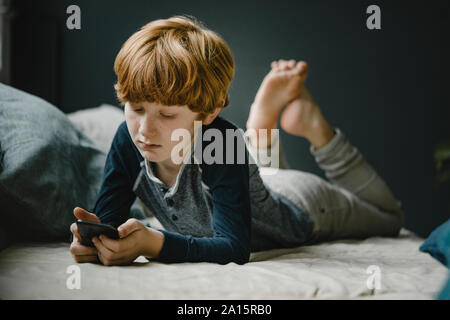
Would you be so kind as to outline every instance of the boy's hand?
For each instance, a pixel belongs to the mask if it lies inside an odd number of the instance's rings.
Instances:
[[[81,244],[81,238],[78,232],[77,225],[78,224],[74,223],[69,227],[73,235],[73,240],[70,247],[70,251],[75,261],[79,263],[88,262],[98,262],[98,253],[96,247],[91,247],[85,246]],[[77,206],[74,210],[74,216],[78,219],[95,222],[100,222],[99,218],[94,214],[87,211]]]
[[[100,262],[107,266],[129,264],[134,261],[137,257],[143,255],[155,258],[161,249],[164,235],[161,232],[144,226],[141,222],[133,218],[128,220],[118,228],[120,239],[116,240],[111,239],[103,235],[94,238],[93,242],[98,252],[98,255]]]

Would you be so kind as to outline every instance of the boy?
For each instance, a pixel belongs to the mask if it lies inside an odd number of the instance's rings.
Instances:
[[[196,121],[202,121],[201,131],[214,130],[226,136],[226,130],[238,128],[218,115],[229,103],[227,92],[234,74],[234,64],[230,50],[222,38],[188,17],[178,17],[150,22],[124,43],[116,59],[114,68],[118,79],[115,89],[124,109],[126,121],[118,128],[106,161],[103,184],[92,213],[78,207],[73,210],[78,219],[107,223],[118,227],[120,241],[101,236],[93,239],[95,247],[82,247],[75,223],[70,227],[74,237],[70,250],[77,262],[100,262],[106,265],[120,265],[130,263],[142,255],[151,260],[166,262],[192,262],[196,261],[243,264],[249,261],[250,252],[283,247],[290,247],[349,237],[360,238],[376,235],[396,236],[402,226],[403,214],[387,186],[338,129],[332,129],[303,85],[308,71],[306,63],[292,60],[273,62],[271,70],[262,83],[250,111],[246,129],[257,134],[236,138],[247,143],[250,153],[256,157],[264,150],[259,129],[276,129],[278,116],[285,105],[280,122],[283,129],[292,134],[303,136],[311,142],[311,151],[333,185],[313,175],[284,167],[273,174],[263,174],[268,168],[250,163],[251,157],[245,152],[245,162],[236,161],[197,162],[195,154]],[[137,195],[165,227],[163,231],[148,227],[135,219],[129,219],[129,210]],[[183,140],[183,163],[173,161],[180,144],[170,138],[180,128],[195,138]],[[230,154],[238,156],[235,147],[224,143],[219,159]],[[278,142],[277,132],[273,130],[266,147],[277,151]],[[207,143],[201,151],[210,147]]]

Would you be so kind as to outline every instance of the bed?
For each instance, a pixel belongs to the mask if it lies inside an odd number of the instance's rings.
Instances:
[[[418,250],[424,239],[403,228],[398,238],[375,237],[362,240],[342,240],[288,249],[279,249],[252,253],[250,262],[244,265],[232,263],[221,265],[209,263],[191,263],[165,264],[147,261],[144,257],[139,257],[132,265],[107,267],[95,264],[75,264],[69,251],[70,243],[62,241],[17,241],[0,252],[0,299],[221,299],[248,299],[252,300],[281,299],[435,299],[447,279],[448,269],[429,255]],[[91,140],[103,154],[107,152],[115,131],[124,118],[123,111],[114,106],[106,104],[64,115],[80,132]],[[135,205],[145,213],[144,220],[152,226],[163,228],[138,200]]]
[[[447,276],[447,268],[418,249],[423,240],[404,228],[398,238],[387,238],[375,237],[364,240],[345,240],[289,249],[281,249],[252,253],[250,262],[244,265],[232,263],[221,265],[209,263],[191,263],[165,264],[148,261],[140,256],[132,265],[107,267],[95,264],[75,264],[69,252],[69,244],[64,242],[46,243],[18,243],[0,252],[0,299],[172,299],[176,300],[207,299],[221,300],[236,299],[254,300],[279,299],[287,300],[298,299],[434,299],[440,290]],[[74,265],[79,275],[79,289],[71,285],[74,272]]]

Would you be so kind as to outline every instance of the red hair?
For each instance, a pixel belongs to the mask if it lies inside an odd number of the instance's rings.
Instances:
[[[117,76],[117,82],[114,86],[119,101],[123,106],[127,102],[137,103],[143,101],[154,102],[166,105],[187,105],[192,111],[201,113],[206,116],[218,107],[226,107],[229,103],[228,90],[234,75],[234,63],[231,51],[225,41],[216,33],[204,27],[192,17],[182,16],[175,16],[168,19],[155,20],[145,25],[124,43],[115,60],[114,69]]]

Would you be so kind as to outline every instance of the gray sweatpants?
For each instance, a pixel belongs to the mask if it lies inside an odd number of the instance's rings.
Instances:
[[[306,244],[311,244],[326,241],[354,238],[361,239],[373,236],[397,236],[404,223],[404,214],[401,209],[401,203],[397,201],[389,188],[373,167],[369,165],[357,148],[353,146],[340,130],[335,128],[336,134],[330,142],[322,148],[316,150],[311,146],[310,151],[319,166],[324,171],[329,182],[313,174],[297,170],[289,169],[280,144],[280,169],[276,170],[262,166],[258,164],[261,177],[266,185],[285,196],[309,215],[314,224],[313,234]]]

